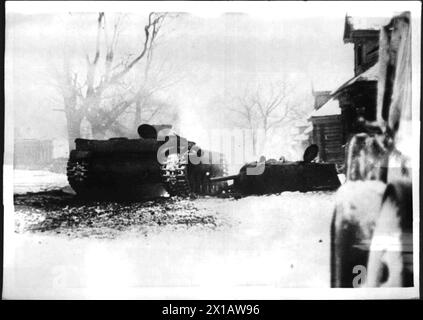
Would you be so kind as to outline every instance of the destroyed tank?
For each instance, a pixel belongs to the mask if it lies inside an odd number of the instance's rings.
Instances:
[[[221,153],[201,149],[195,143],[177,135],[172,130],[172,125],[155,125],[143,124],[138,127],[139,138],[135,139],[123,138],[112,138],[107,140],[75,139],[76,149],[71,151],[67,166],[67,176],[70,185],[79,196],[98,197],[109,197],[139,198],[156,196],[166,190],[170,196],[187,196],[192,194],[205,195],[214,195],[220,192],[224,186],[224,183],[212,184],[209,178],[222,176],[227,172],[224,157]],[[172,138],[177,143],[173,149],[164,148]],[[198,161],[187,161],[193,158]],[[161,162],[158,156],[161,152]]]
[[[285,191],[302,191],[300,192],[323,190],[332,190],[337,189],[340,185],[335,164],[327,163],[318,163],[312,161],[318,156],[318,146],[313,144],[306,149],[303,157],[303,161],[287,161],[283,159],[277,160],[271,159],[266,161],[264,157],[259,161],[246,164],[242,167],[237,175],[224,177],[212,178],[212,182],[217,183],[225,181],[233,180],[233,184],[230,188],[232,192],[239,195],[266,194],[279,193]]]

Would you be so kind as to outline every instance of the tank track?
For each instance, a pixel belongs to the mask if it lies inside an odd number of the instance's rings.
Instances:
[[[195,193],[199,193],[193,190],[189,179],[188,166],[184,156],[173,156],[168,159],[168,162],[161,166],[161,175],[166,189],[170,196],[174,196],[187,197]],[[201,192],[198,194],[205,195],[210,195],[214,196],[220,193],[227,183],[221,185],[213,184],[207,179],[214,177],[206,175],[202,181]],[[221,173],[223,176],[227,174],[227,163],[224,157],[221,161],[222,165],[222,171]]]
[[[179,156],[169,157],[167,162],[161,166],[161,175],[166,189],[170,196],[177,196],[186,197],[191,194],[191,188],[189,183],[187,165],[183,160],[183,156]]]
[[[84,160],[76,160],[70,159],[67,164],[67,175],[68,181],[73,190],[78,194],[81,194],[88,190],[89,178],[89,165],[88,161]]]

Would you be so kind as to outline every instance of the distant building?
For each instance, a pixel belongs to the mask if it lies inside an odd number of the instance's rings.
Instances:
[[[47,165],[52,162],[53,156],[53,144],[52,140],[21,139],[23,140],[15,140],[14,149],[14,168],[20,168],[36,169]]]

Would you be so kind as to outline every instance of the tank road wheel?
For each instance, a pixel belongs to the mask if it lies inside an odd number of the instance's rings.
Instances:
[[[217,195],[221,193],[223,188],[222,187],[221,183],[210,183],[210,185],[209,194],[213,196]]]
[[[222,177],[227,176],[228,171],[228,167],[226,159],[223,155],[221,155],[219,164],[213,165],[210,169],[206,174],[203,181],[204,187],[206,191],[205,195],[216,196],[222,193],[226,188],[227,190],[228,185],[226,181],[214,183],[210,181],[211,178]]]
[[[89,174],[88,176],[89,169],[89,165],[88,161],[84,160],[69,160],[67,166],[67,175],[68,181],[73,190],[78,194],[82,194],[87,191],[88,187],[88,182]]]
[[[202,194],[205,195],[211,195],[212,184],[211,183],[209,177],[209,172],[206,172],[203,176],[203,178],[201,182],[201,186]]]
[[[202,194],[210,196],[216,196],[222,193],[222,192],[228,184],[225,182],[218,182],[212,183],[209,179],[216,177],[222,177],[224,173],[220,172],[216,174],[217,173],[214,173],[206,172],[203,177],[202,182],[201,191],[202,189]]]
[[[165,186],[170,196],[179,196],[186,197],[190,195],[191,191],[188,179],[188,175],[187,164],[184,163],[182,156],[178,155],[170,155],[167,160],[167,162],[163,165],[161,169],[162,173],[162,178],[165,184]]]
[[[220,193],[221,192],[221,188],[220,183],[212,183],[210,180],[211,176],[208,171],[204,176],[203,179],[202,184],[203,194],[205,195],[214,196]]]

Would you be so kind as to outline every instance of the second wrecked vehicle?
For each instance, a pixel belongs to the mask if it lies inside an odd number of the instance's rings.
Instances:
[[[340,184],[335,164],[327,163],[318,163],[312,161],[318,156],[318,149],[317,145],[311,145],[305,151],[303,157],[303,161],[269,160],[262,159],[258,161],[246,164],[242,167],[237,175],[225,177],[212,178],[213,183],[220,183],[224,181],[234,180],[230,191],[240,195],[264,194],[279,193],[285,191],[299,191],[304,192],[322,190],[333,190],[338,188]]]

